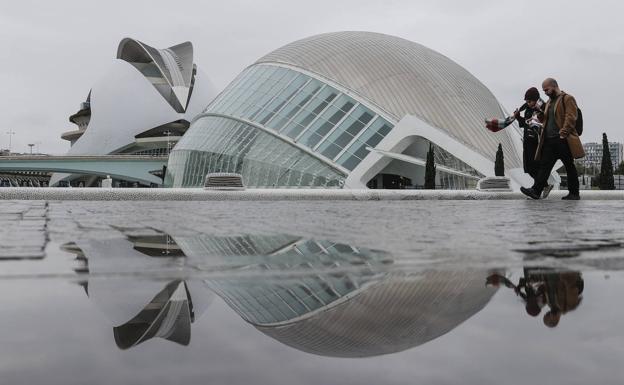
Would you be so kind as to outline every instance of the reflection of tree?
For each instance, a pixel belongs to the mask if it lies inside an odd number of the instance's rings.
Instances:
[[[498,286],[503,285],[511,289],[524,300],[526,313],[534,317],[539,315],[544,307],[548,308],[543,317],[543,323],[548,327],[556,327],[559,323],[561,316],[575,309],[581,304],[584,287],[584,281],[580,272],[572,271],[555,271],[543,268],[525,268],[523,276],[516,285],[503,275],[496,273],[490,275],[486,281],[486,285]]]

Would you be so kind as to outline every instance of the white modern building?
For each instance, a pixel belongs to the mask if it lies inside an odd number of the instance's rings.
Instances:
[[[430,143],[434,145],[437,168],[436,184],[445,189],[474,188],[478,179],[494,175],[495,155],[499,142],[504,150],[506,175],[510,177],[514,188],[532,181],[522,171],[522,145],[520,130],[514,126],[493,134],[484,127],[484,119],[505,116],[504,110],[494,96],[481,82],[452,60],[419,44],[393,36],[366,32],[340,32],[317,35],[294,42],[269,53],[245,69],[197,118],[171,153],[165,185],[176,187],[201,187],[206,174],[213,172],[233,172],[242,174],[245,185],[252,187],[417,188],[423,185],[426,154]]]
[[[582,145],[585,151],[586,156],[584,162],[600,167],[602,162],[603,152],[603,144],[601,143],[590,142]],[[624,162],[624,144],[615,142],[608,142],[611,160],[615,170],[623,160]]]
[[[70,121],[77,125],[77,129],[62,134],[63,139],[70,141],[71,145],[68,155],[143,155],[168,156],[171,149],[187,130],[190,121],[203,110],[216,94],[213,86],[206,75],[194,63],[192,43],[186,42],[164,49],[156,49],[137,40],[126,38],[120,42],[116,57],[109,70],[92,88],[85,102],[81,103],[79,111],[70,117]],[[56,174],[51,178],[51,186],[63,181],[87,186],[96,184],[107,175]],[[144,183],[145,177],[129,175],[113,168],[107,173],[117,181],[132,183]]]

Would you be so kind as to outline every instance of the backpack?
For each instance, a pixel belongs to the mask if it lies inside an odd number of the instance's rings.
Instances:
[[[582,135],[583,131],[583,117],[581,109],[577,107],[577,118],[575,126],[576,133],[580,136]],[[566,100],[562,99],[563,110],[565,116],[565,101]],[[568,95],[564,93],[562,97],[566,98],[564,97]]]

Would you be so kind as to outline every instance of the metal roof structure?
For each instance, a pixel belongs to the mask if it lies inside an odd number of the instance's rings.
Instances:
[[[519,154],[507,132],[492,134],[484,128],[484,118],[504,117],[504,111],[492,92],[468,71],[447,57],[420,44],[401,38],[373,32],[345,31],[312,36],[286,45],[260,58],[256,63],[279,64],[310,72],[339,85],[372,104],[397,123],[406,115],[414,115],[488,157],[493,157],[500,142],[513,167],[521,167]]]

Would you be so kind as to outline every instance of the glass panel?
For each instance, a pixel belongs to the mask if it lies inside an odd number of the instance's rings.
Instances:
[[[353,170],[359,163],[362,160],[347,152],[345,152],[338,161],[338,163],[342,165],[344,167],[349,170]]]
[[[353,139],[370,121],[374,116],[372,112],[360,105],[352,112],[350,116],[345,119],[341,124],[323,143],[317,150],[330,159],[333,159],[346,145],[350,143]]]
[[[299,112],[322,87],[321,83],[315,80],[311,80],[287,106],[280,112],[278,114],[269,125],[276,130],[281,130],[284,125],[290,121],[292,117]]]
[[[270,104],[290,83],[298,74],[296,72],[280,68],[275,73],[273,78],[269,79],[267,82],[267,87],[261,90],[262,96],[253,103],[253,108],[249,108],[246,115],[250,120],[257,121],[262,120],[257,115],[266,108],[270,108]]]
[[[309,124],[326,108],[331,101],[335,99],[338,94],[337,91],[330,87],[325,87],[317,96],[313,98],[307,106],[301,110],[293,120],[282,132],[289,137],[294,138],[298,136],[305,128]]]
[[[353,107],[355,103],[352,99],[344,95],[341,95],[328,107],[310,128],[306,130],[305,134],[300,138],[299,142],[309,147],[313,147],[326,135],[333,129],[336,124],[342,120],[346,113],[348,113]]]
[[[374,148],[390,131],[393,126],[382,118],[378,118],[368,127],[364,133],[353,142],[345,153],[339,158],[337,162],[347,169],[352,170],[358,165],[360,161],[364,159],[369,152],[365,147],[370,147]]]
[[[297,78],[293,79],[287,87],[281,91],[281,93],[272,101],[268,105],[255,119],[257,121],[261,124],[264,125],[279,111],[288,103],[289,103],[294,96],[299,90],[302,85],[306,83],[306,79],[303,75],[299,75]]]

